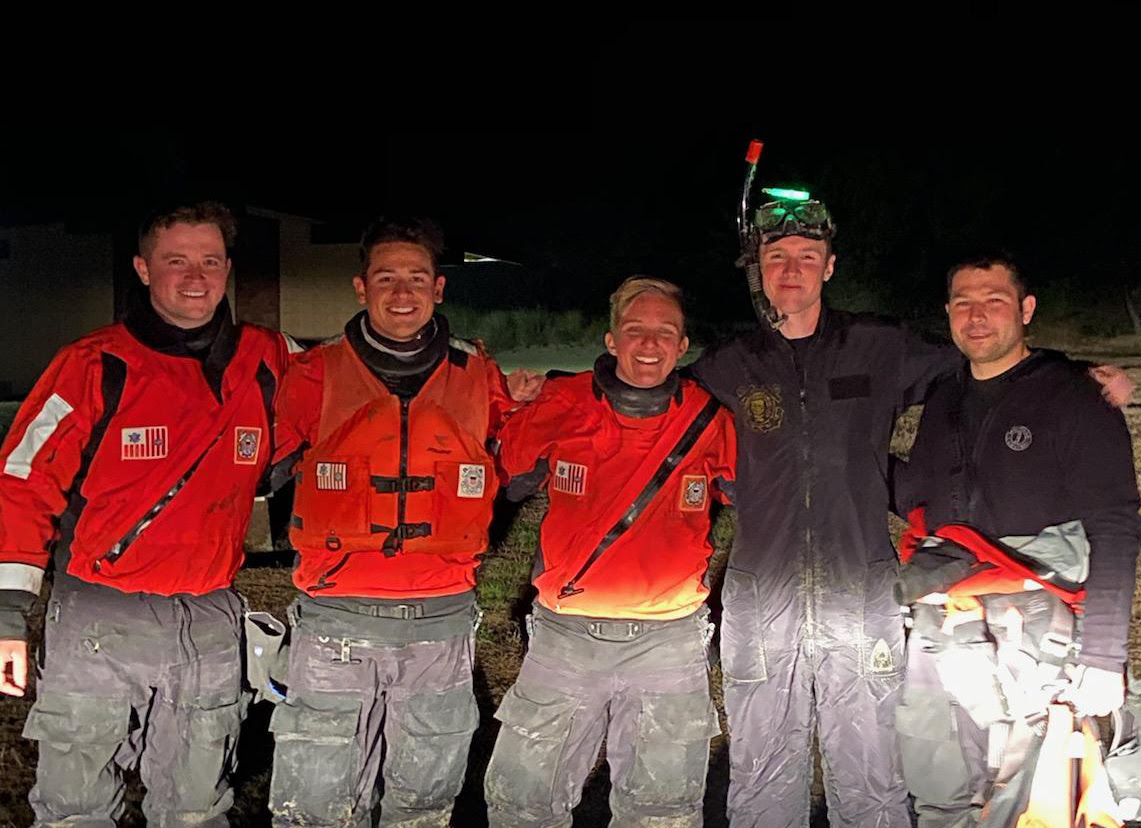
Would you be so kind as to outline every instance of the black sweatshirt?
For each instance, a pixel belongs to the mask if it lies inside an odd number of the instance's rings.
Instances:
[[[927,525],[932,528],[950,522],[965,522],[994,537],[1038,534],[1044,527],[1081,519],[1092,547],[1079,661],[1090,666],[1118,671],[1125,661],[1141,523],[1130,436],[1121,413],[1102,399],[1099,386],[1081,365],[1056,352],[1035,350],[1029,357],[999,377],[986,382],[985,395],[970,378],[969,368],[946,375],[935,385],[927,401],[906,473],[902,476],[897,501],[907,509],[925,504]],[[970,440],[970,420],[976,433]]]

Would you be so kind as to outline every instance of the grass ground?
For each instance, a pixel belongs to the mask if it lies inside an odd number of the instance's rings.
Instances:
[[[545,504],[541,497],[499,513],[493,531],[494,544],[480,571],[479,601],[487,613],[477,638],[476,688],[482,720],[470,753],[468,779],[455,809],[454,826],[473,828],[486,824],[481,792],[482,777],[498,726],[492,717],[496,706],[517,673],[525,649],[520,625],[532,598],[527,578]],[[34,778],[35,746],[18,735],[32,699],[21,700],[0,697],[0,828],[29,825],[32,816],[25,799]],[[254,707],[244,729],[233,821],[240,826],[268,826],[266,802],[272,741],[266,730],[270,706],[264,703]],[[250,556],[250,565],[239,574],[237,584],[255,608],[272,611],[280,617],[293,595],[288,568],[280,565],[280,557],[266,553]],[[726,738],[721,736],[712,743],[705,825],[716,828],[726,825],[724,803],[728,770]],[[574,821],[575,828],[591,828],[606,825],[608,784],[601,762],[590,780]],[[502,356],[504,366],[544,369],[556,365],[573,371],[589,367],[598,351],[592,348],[562,354],[562,362],[543,361],[540,349]],[[711,568],[719,580],[732,539],[735,513],[727,508],[718,515],[714,532],[715,553]],[[892,448],[904,452],[913,438],[918,412],[913,410],[901,420]],[[1135,602],[1131,638],[1131,656],[1136,670],[1141,656],[1141,607]],[[129,809],[121,824],[134,827],[144,824],[136,806],[141,792],[137,781],[129,787]],[[1141,456],[1141,406],[1128,408],[1126,414],[1134,439],[1135,460]],[[1141,357],[1117,360],[1128,366],[1136,381],[1141,380]],[[715,667],[711,675],[715,696],[720,710],[720,676]],[[817,816],[814,824],[824,824],[817,783]],[[6,425],[5,410],[0,407],[0,434]],[[1100,346],[1083,352],[1110,353]],[[39,628],[33,630],[33,645],[38,642]]]

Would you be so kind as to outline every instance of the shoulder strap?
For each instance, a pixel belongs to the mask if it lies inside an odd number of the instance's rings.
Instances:
[[[606,534],[574,577],[560,589],[559,597],[564,598],[583,592],[576,584],[604,552],[631,527],[656,496],[679,463],[693,447],[712,421],[720,405],[716,398],[711,397],[697,415],[647,483],[622,516]]]

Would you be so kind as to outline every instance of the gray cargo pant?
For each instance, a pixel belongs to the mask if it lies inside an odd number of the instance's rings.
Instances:
[[[28,716],[23,736],[40,741],[37,780],[29,796],[38,826],[75,826],[111,828],[123,809],[124,780],[120,769],[137,766],[147,790],[141,807],[150,826],[227,826],[225,814],[234,800],[228,777],[234,766],[236,742],[245,707],[241,686],[240,627],[243,603],[234,590],[218,590],[202,596],[129,593],[85,583],[61,574],[57,579],[47,608],[44,662],[40,671],[37,699]]]
[[[567,828],[605,736],[612,784],[610,797],[613,828],[692,828],[701,824],[710,739],[722,732],[710,697],[705,649],[710,631],[707,609],[683,619],[662,622],[620,621],[558,615],[537,605],[533,617],[533,637],[517,682],[507,692],[495,716],[502,724],[484,782],[490,828]]]
[[[819,572],[808,592],[803,585],[759,585],[753,573],[727,568],[724,585],[721,648],[725,703],[730,729],[730,779],[728,811],[732,828],[798,828],[809,825],[813,762],[812,735],[818,726],[829,820],[833,826],[869,828],[911,828],[892,719],[902,678],[903,626],[891,589],[895,579],[894,565],[886,564],[879,570],[870,568],[864,585],[844,593],[822,585],[834,583]]]
[[[275,708],[270,727],[276,741],[270,799],[274,826],[371,826],[371,810],[380,802],[380,826],[445,828],[462,784],[470,742],[479,719],[472,687],[473,635],[478,612],[471,591],[460,595],[401,601],[300,596],[290,609],[292,629],[286,701]],[[378,774],[383,776],[383,799],[376,792]]]
[[[945,629],[946,613],[942,607],[918,603],[912,606],[912,627],[908,641],[908,678],[895,716],[906,781],[912,793],[921,828],[960,828],[977,824],[986,805],[985,825],[1000,825],[1013,821],[1022,809],[1020,772],[1033,773],[1024,763],[1037,739],[1025,719],[1008,720],[1009,710],[1014,702],[995,685],[995,671],[998,664],[1017,681],[1029,673],[1037,685],[1060,673],[1074,630],[1073,612],[1057,597],[1044,590],[983,597],[987,621],[965,621]],[[996,767],[988,766],[989,739],[986,724],[1009,721],[1010,732],[994,748]],[[1022,651],[1021,656],[1001,656],[997,643],[1015,644],[1007,652]],[[1011,629],[1005,620],[1012,609],[1018,624]]]
[[[987,765],[987,734],[979,728],[943,687],[936,670],[934,654],[908,646],[907,679],[896,714],[896,725],[907,785],[914,798],[919,828],[967,828],[976,824],[989,784]]]

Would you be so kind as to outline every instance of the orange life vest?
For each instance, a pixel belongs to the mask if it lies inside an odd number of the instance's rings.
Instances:
[[[357,357],[347,340],[325,347],[321,410],[316,442],[299,463],[291,540],[302,556],[293,580],[305,591],[344,595],[394,597],[450,594],[472,588],[477,556],[486,549],[493,501],[499,485],[492,460],[484,446],[489,430],[489,380],[485,357],[452,348],[416,396],[406,401],[392,394]],[[386,559],[426,556],[419,561],[385,566]]]

